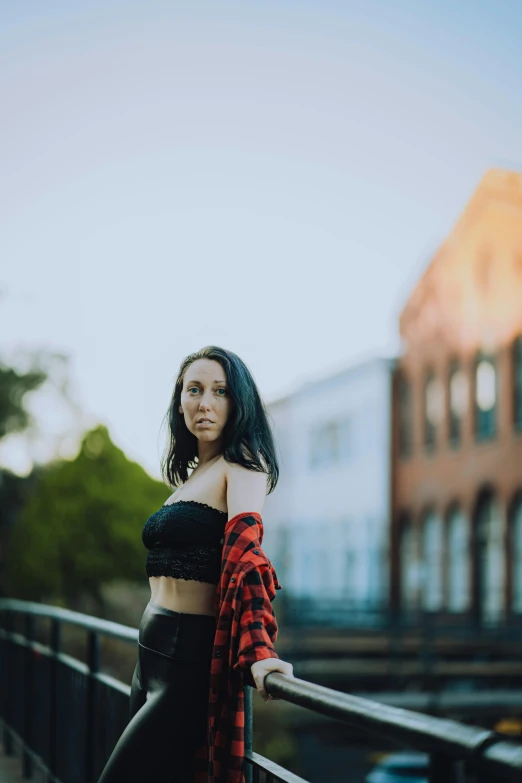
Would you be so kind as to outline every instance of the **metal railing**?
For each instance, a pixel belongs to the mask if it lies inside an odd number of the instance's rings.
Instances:
[[[388,706],[376,701],[343,693],[296,678],[291,678],[280,673],[272,672],[265,677],[265,687],[267,692],[300,706],[329,717],[339,720],[355,729],[429,754],[430,760],[428,777],[430,783],[462,783],[466,780],[465,771],[477,783],[507,783],[511,781],[522,782],[522,744],[508,740],[505,736],[494,731],[395,707]]]
[[[6,598],[0,600],[0,709],[3,722],[3,743],[6,754],[13,754],[13,739],[22,746],[22,775],[29,779],[36,764],[46,771],[48,783],[95,783],[128,721],[130,687],[100,671],[101,637],[108,636],[136,645],[139,630],[60,608]],[[323,715],[339,720],[360,731],[428,753],[430,758],[429,783],[463,783],[465,770],[472,773],[475,783],[507,783],[522,780],[522,744],[510,741],[496,732],[385,705],[375,701],[349,695],[299,679],[272,672],[264,680],[267,691],[287,701]],[[247,783],[259,783],[261,772],[266,783],[307,783],[303,779],[253,751],[253,688],[245,687],[245,774]],[[70,624],[86,630],[86,664],[61,651],[62,624]],[[35,621],[40,616],[51,621],[50,643],[46,645],[35,640]],[[15,629],[15,620],[23,622],[23,632]]]
[[[31,778],[36,762],[47,774],[48,783],[90,783],[97,780],[117,740],[128,722],[130,687],[99,671],[101,636],[108,636],[137,645],[138,630],[61,608],[11,599],[0,599],[0,709],[3,722],[3,744],[6,754],[12,755],[14,738],[21,744],[22,777]],[[66,623],[86,630],[85,664],[62,651],[62,628]],[[51,623],[49,644],[45,645],[35,640],[35,622],[38,617],[48,618]],[[23,632],[15,629],[15,619],[23,622]]]

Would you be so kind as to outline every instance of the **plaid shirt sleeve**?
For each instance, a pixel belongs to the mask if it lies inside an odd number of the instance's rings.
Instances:
[[[239,629],[239,644],[237,661],[232,668],[242,670],[244,684],[256,687],[250,669],[254,662],[267,658],[280,658],[274,648],[278,633],[278,627],[270,596],[275,594],[271,569],[268,564],[253,567],[245,573],[242,582],[242,611]]]

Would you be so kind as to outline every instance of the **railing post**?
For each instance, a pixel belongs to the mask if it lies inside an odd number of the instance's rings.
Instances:
[[[51,622],[50,644],[51,652],[50,660],[49,701],[50,706],[49,723],[49,762],[48,766],[49,772],[48,783],[52,783],[57,773],[58,751],[58,738],[57,734],[58,724],[58,656],[61,651],[61,623],[59,619],[53,618]]]
[[[13,702],[13,686],[12,663],[12,642],[6,637],[11,633],[13,626],[13,615],[7,608],[4,612],[5,647],[4,651],[5,673],[3,678],[4,682],[3,703],[3,717],[4,721],[3,730],[3,747],[5,755],[9,756],[13,756],[13,746],[11,730]]]
[[[34,639],[34,615],[28,614],[25,617],[25,635],[26,641],[24,667],[24,695],[23,728],[22,771],[22,777],[27,778],[32,777],[33,767],[32,757],[29,751],[33,746],[33,727],[34,723],[33,714],[34,707],[33,703],[34,691],[34,664],[32,643]]]
[[[444,754],[438,753],[432,753],[430,756],[428,778],[429,783],[464,783],[464,776],[461,762]]]
[[[87,662],[89,673],[87,687],[87,704],[85,748],[85,779],[86,783],[95,783],[94,756],[94,751],[96,731],[95,721],[96,717],[95,712],[96,682],[95,675],[99,672],[100,658],[100,640],[97,631],[91,631],[88,635]]]
[[[253,751],[253,688],[248,685],[244,687],[245,728],[244,741],[246,750]],[[252,764],[245,764],[245,783],[252,783],[252,775],[253,773]]]

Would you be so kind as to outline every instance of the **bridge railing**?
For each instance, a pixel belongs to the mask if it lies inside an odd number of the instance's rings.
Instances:
[[[109,636],[137,646],[139,630],[65,609],[35,603],[3,598],[0,602],[0,714],[2,719],[4,751],[12,755],[14,740],[22,749],[22,775],[30,779],[36,764],[45,771],[49,783],[95,783],[128,721],[130,687],[100,671],[101,639]],[[475,783],[507,783],[522,780],[522,745],[508,740],[496,732],[425,715],[346,694],[299,679],[272,672],[264,680],[267,691],[299,706],[341,721],[359,730],[428,753],[430,758],[429,783],[465,783],[465,771],[471,772]],[[245,774],[247,783],[307,782],[253,751],[253,689],[245,688],[246,713],[245,740]],[[66,623],[85,630],[86,663],[80,661],[62,651],[62,628]],[[35,622],[38,617],[48,618],[51,624],[49,645],[35,640]]]

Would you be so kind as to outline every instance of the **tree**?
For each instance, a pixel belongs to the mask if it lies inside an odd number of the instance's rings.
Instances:
[[[24,406],[24,398],[27,393],[40,387],[48,377],[46,372],[40,367],[35,366],[27,372],[21,372],[4,364],[0,359],[0,439],[11,433],[24,431],[31,424],[31,416]]]
[[[141,531],[146,520],[166,499],[169,493],[164,483],[151,478],[140,465],[132,461],[112,442],[107,427],[99,425],[85,435],[76,459],[57,461],[37,468],[32,495],[21,512],[11,537],[6,568],[6,592],[10,596],[71,606],[82,596],[89,595],[102,607],[101,587],[104,582],[115,580],[146,580],[145,566],[146,552],[141,539]]]
[[[22,432],[33,424],[32,418],[24,404],[26,395],[42,386],[48,376],[46,370],[32,357],[27,371],[13,368],[0,360],[0,440],[10,434]],[[22,478],[9,470],[0,468],[0,595],[4,593],[3,576],[9,532],[14,525],[18,514],[26,500],[31,484],[31,478]]]

